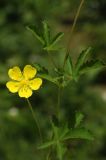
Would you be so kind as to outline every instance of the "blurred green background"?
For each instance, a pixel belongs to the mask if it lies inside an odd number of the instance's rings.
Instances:
[[[28,107],[27,103],[24,99],[20,99],[17,94],[12,94],[6,89],[5,84],[8,80],[7,72],[9,68],[15,65],[22,67],[26,64],[39,63],[47,67],[52,66],[48,60],[47,53],[43,51],[40,45],[33,36],[26,28],[27,25],[34,24],[40,24],[43,20],[47,20],[51,28],[53,34],[59,31],[66,33],[61,44],[63,46],[67,46],[69,35],[69,31],[72,25],[80,0],[1,0],[0,3],[0,160],[24,160],[22,159],[31,160],[44,160],[48,150],[40,151],[36,149],[36,147],[39,141],[38,131],[34,127],[34,121]],[[70,141],[67,146],[68,150],[67,156],[75,160],[106,160],[106,69],[101,70],[93,71],[86,75],[81,77],[77,85],[73,82],[68,85],[63,92],[61,105],[61,109],[64,115],[64,119],[72,124],[72,117],[76,111],[81,111],[85,114],[84,125],[91,130],[96,139],[92,142],[80,140],[74,141]],[[106,0],[85,0],[85,2],[82,9],[72,38],[71,47],[71,55],[74,62],[81,50],[89,46],[93,46],[93,53],[90,58],[95,58],[106,60]],[[38,91],[34,93],[30,100],[33,106],[36,111],[36,115],[40,121],[41,131],[42,129],[43,138],[46,140],[50,133],[49,116],[55,112],[57,96],[57,87],[49,82],[44,81],[42,88]],[[54,59],[60,66],[64,56],[64,51],[59,53],[57,52],[51,53]]]

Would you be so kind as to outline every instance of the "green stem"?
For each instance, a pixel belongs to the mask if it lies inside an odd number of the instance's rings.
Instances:
[[[42,142],[42,137],[39,125],[37,118],[36,120],[35,112],[34,112],[31,104],[29,100],[30,99],[26,99],[30,110],[32,114],[34,120],[39,133],[40,138]]]
[[[74,20],[72,27],[70,31],[70,35],[69,42],[67,46],[67,49],[66,54],[64,59],[63,68],[64,69],[68,55],[69,55],[70,51],[71,39],[76,25],[80,12],[82,7],[85,0],[81,0],[80,5],[78,7]]]

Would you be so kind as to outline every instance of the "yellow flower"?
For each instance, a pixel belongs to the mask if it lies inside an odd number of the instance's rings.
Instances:
[[[11,79],[13,80],[8,82],[7,81],[6,85],[10,92],[14,93],[18,92],[18,94],[20,97],[29,98],[32,94],[32,90],[38,90],[42,84],[42,79],[40,78],[34,78],[37,72],[36,68],[35,68],[30,65],[26,65],[23,70],[23,72],[21,72],[20,68],[18,66],[12,67],[14,68],[9,69],[8,74]]]

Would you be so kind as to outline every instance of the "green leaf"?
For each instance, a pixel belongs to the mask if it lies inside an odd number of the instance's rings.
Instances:
[[[53,133],[54,137],[53,135],[53,140],[48,142],[44,143],[37,148],[40,149],[44,149],[52,146],[52,144],[55,150],[56,150],[58,159],[61,160],[62,160],[64,155],[66,151],[66,147],[65,146],[62,142],[61,140],[60,142],[60,135],[64,135],[63,134],[61,129],[63,128],[60,128],[54,125],[55,124],[51,121],[52,126],[54,134]],[[66,130],[66,128],[64,133],[66,134],[67,133]]]
[[[69,130],[67,124],[66,124],[63,126],[60,127],[56,126],[52,121],[52,126],[56,140],[61,141],[63,140],[65,136],[68,132]]]
[[[77,112],[75,116],[75,127],[78,127],[80,124],[84,117],[84,116],[81,112]]]
[[[69,58],[70,68],[70,72],[72,76],[73,74],[73,65],[72,60],[69,54],[68,60]]]
[[[44,31],[43,35],[44,33],[44,37],[46,44],[46,46],[48,46],[50,42],[50,28],[45,20],[44,22],[43,20],[43,25]]]
[[[39,32],[35,25],[31,25],[26,27],[30,32],[31,30],[32,34],[37,38],[35,39],[39,40],[44,46],[45,42],[42,36]]]
[[[58,32],[54,38],[53,38],[50,46],[53,47],[55,45],[56,45],[57,42],[60,41],[64,34],[63,32],[59,32],[59,34]]]
[[[61,140],[65,133],[66,134],[67,133],[66,130],[66,125],[64,130],[63,127],[56,127],[52,121],[52,126],[54,133],[54,138],[56,142],[56,147],[57,155],[59,160],[62,160],[64,155],[66,151],[66,147],[64,145]],[[64,131],[64,134],[63,133]]]
[[[57,142],[53,140],[53,141],[46,142],[39,146],[38,149],[44,149],[49,147],[55,144]]]
[[[38,76],[39,77],[49,81],[57,85],[59,85],[58,80],[57,82],[57,78],[52,77],[51,75],[47,74],[39,73],[41,74],[37,74]]]
[[[48,70],[44,67],[39,64],[35,63],[37,64],[33,64],[35,68],[36,68],[38,72],[37,71],[37,76],[44,79],[49,81],[57,85],[59,85],[58,78],[59,77],[53,77],[50,75]]]
[[[57,34],[56,35],[52,40],[50,33],[50,28],[46,21],[41,22],[43,23],[42,27],[44,27],[42,29],[44,30],[40,30],[40,27],[34,26],[36,25],[31,25],[26,28],[33,33],[36,38],[37,39],[42,43],[43,47],[43,49],[49,51],[59,50],[61,49],[57,46],[55,46],[59,40],[63,37],[64,33],[60,32]]]
[[[33,64],[36,69],[37,69],[38,73],[46,73],[47,75],[48,71],[45,67],[40,65],[41,64],[35,63]]]
[[[94,69],[99,69],[105,66],[105,65],[102,61],[98,60],[91,60],[93,61],[88,61],[82,65],[79,72],[81,73],[79,74],[81,74],[85,73]]]
[[[64,125],[64,126],[59,129],[59,137],[61,138],[58,138],[62,141],[63,140],[65,136],[69,131],[67,124]]]
[[[60,32],[53,38],[52,42],[51,42],[42,49],[50,51],[58,50],[61,50],[63,48],[61,48],[56,45],[59,40],[63,37],[64,33]]]
[[[58,127],[56,126],[55,125],[52,121],[51,125],[52,123],[52,126],[54,134],[54,138],[57,142],[59,140],[58,133]]]
[[[83,65],[87,56],[90,52],[91,51],[91,47],[88,48],[82,51],[77,60],[75,67],[75,73],[77,73],[82,65]]]
[[[63,157],[67,149],[68,148],[64,147],[66,146],[61,143],[58,143],[57,146],[57,156],[59,160],[63,160]]]
[[[71,129],[69,133],[65,136],[64,140],[71,139],[75,139],[73,138],[78,139],[82,139],[93,140],[94,138],[92,134],[90,133],[92,132],[90,132],[84,128],[79,128],[77,129],[76,127],[75,129]]]

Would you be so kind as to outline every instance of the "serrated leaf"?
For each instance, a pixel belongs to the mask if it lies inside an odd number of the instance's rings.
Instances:
[[[81,112],[77,112],[75,116],[75,127],[78,127],[80,124],[84,117],[84,116]]]
[[[44,70],[44,66],[43,68],[40,64],[37,63],[35,63],[33,64],[35,68],[36,68],[38,72],[42,72]]]
[[[44,149],[49,147],[55,144],[57,142],[53,140],[53,141],[46,142],[39,146],[38,145],[38,149]]]
[[[64,140],[72,139],[76,138],[74,139],[82,139],[93,140],[94,138],[92,134],[90,133],[92,132],[90,132],[84,128],[79,128],[77,129],[76,127],[75,129],[71,129],[69,133],[65,136]]]
[[[48,69],[43,66],[41,66],[41,65],[36,63],[35,65],[34,63],[34,65],[37,70],[39,74],[48,74]]]
[[[48,46],[50,42],[50,29],[46,21],[43,21],[44,34],[44,37],[46,44],[44,45]]]
[[[75,67],[75,72],[77,73],[80,68],[84,63],[87,56],[90,52],[91,51],[91,47],[90,47],[86,49],[81,52],[77,60]]]
[[[79,73],[80,71],[80,75],[81,74],[85,73],[94,69],[99,69],[105,66],[105,65],[102,61],[98,60],[91,60],[93,61],[88,61],[82,65],[82,68],[81,66]]]
[[[49,73],[47,69],[39,64],[35,63],[37,64],[33,64],[37,70],[38,71],[37,76],[44,79],[49,81],[57,85],[59,85],[58,81],[58,77],[52,77]]]
[[[60,41],[64,34],[63,32],[58,32],[60,33],[57,33],[55,37],[53,39],[50,46],[52,47],[59,41]]]
[[[39,32],[38,31],[38,30],[35,25],[31,25],[26,27],[30,32],[31,30],[32,34],[37,38],[35,39],[39,40],[44,46],[45,42],[43,38]]]

